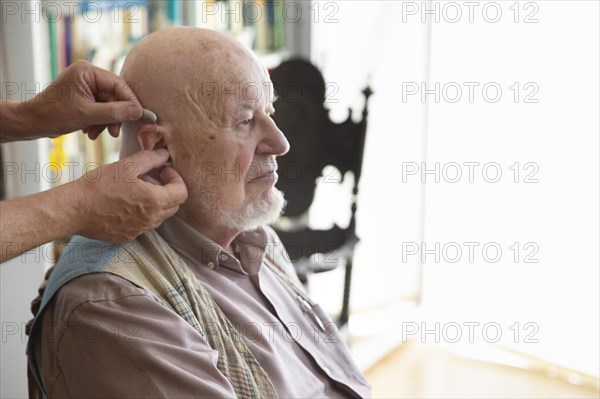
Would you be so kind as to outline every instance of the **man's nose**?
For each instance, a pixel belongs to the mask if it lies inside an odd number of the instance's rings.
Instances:
[[[290,147],[289,143],[282,131],[277,126],[271,117],[267,117],[265,123],[264,137],[259,144],[258,152],[262,152],[278,156],[284,155],[289,151]]]

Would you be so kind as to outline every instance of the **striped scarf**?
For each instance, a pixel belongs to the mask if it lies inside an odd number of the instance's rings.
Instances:
[[[232,325],[206,290],[191,273],[184,262],[156,232],[150,231],[139,237],[136,241],[137,245],[124,245],[119,254],[113,258],[105,270],[121,277],[154,294],[161,299],[162,303],[174,311],[189,323],[219,354],[217,365],[219,370],[231,384],[238,398],[277,398],[276,392],[266,373]]]

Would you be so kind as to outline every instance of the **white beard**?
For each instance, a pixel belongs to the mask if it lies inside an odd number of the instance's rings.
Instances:
[[[242,232],[256,229],[261,226],[273,223],[281,216],[285,204],[285,200],[282,192],[272,187],[268,201],[262,198],[246,202],[241,208],[233,211],[226,208],[221,201],[217,201],[215,193],[201,188],[198,193],[200,206],[205,214],[218,223],[230,229]]]
[[[271,194],[271,202],[264,199],[255,200],[247,203],[237,212],[228,212],[217,203],[217,214],[222,223],[229,228],[244,231],[253,230],[263,225],[271,224],[279,218],[283,210],[285,203],[283,193],[273,187]]]

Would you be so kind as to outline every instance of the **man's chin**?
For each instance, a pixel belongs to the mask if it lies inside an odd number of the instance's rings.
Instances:
[[[282,192],[273,187],[270,189],[259,199],[251,201],[243,205],[243,207],[236,212],[220,212],[223,219],[224,224],[231,228],[241,231],[245,231],[254,230],[261,226],[270,224],[276,221],[282,213],[285,204],[285,200]]]
[[[284,197],[282,192],[273,186],[264,192],[263,196],[263,200],[267,202],[270,206],[277,207],[279,206],[283,208],[283,206],[285,202]]]

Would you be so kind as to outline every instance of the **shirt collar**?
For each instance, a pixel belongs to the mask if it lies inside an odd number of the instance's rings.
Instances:
[[[233,241],[232,246],[235,252],[235,256],[225,250],[219,245],[198,231],[178,217],[174,216],[163,223],[157,231],[176,251],[195,267],[206,267],[217,270],[222,267],[241,273],[251,275],[258,274],[264,258],[267,241],[267,234],[263,228],[240,233]]]

